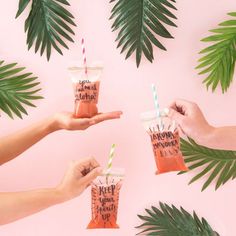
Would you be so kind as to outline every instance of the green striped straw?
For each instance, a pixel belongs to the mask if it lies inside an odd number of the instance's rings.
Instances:
[[[155,85],[153,84],[151,85],[152,89],[154,102],[157,115],[157,118],[159,118],[159,127],[161,130],[163,126],[162,124],[160,110],[159,102],[158,101],[157,90]]]
[[[106,173],[107,177],[110,173],[112,168],[112,163],[114,156],[115,146],[117,145],[113,144],[112,143],[111,149],[109,154],[109,158],[107,168]]]
[[[152,86],[152,90],[153,94],[154,102],[157,114],[157,117],[160,117],[160,107],[159,106],[157,92],[156,87],[153,83],[151,86]]]

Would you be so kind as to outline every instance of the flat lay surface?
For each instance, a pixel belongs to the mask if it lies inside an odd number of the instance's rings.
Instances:
[[[209,122],[214,126],[236,125],[236,112],[234,108],[236,83],[232,84],[224,96],[219,88],[214,93],[207,91],[202,82],[203,77],[199,76],[195,68],[199,57],[198,52],[207,45],[199,40],[209,35],[208,29],[216,28],[218,23],[228,19],[227,13],[235,10],[236,5],[234,0],[217,1],[209,0],[203,1],[183,0],[176,3],[178,10],[175,14],[179,19],[175,21],[179,28],[168,28],[176,39],[161,39],[165,44],[167,52],[154,48],[155,61],[151,64],[144,57],[138,70],[134,56],[126,60],[124,55],[117,50],[115,40],[117,33],[111,32],[112,21],[108,21],[112,5],[106,1],[70,0],[70,10],[75,17],[75,21],[78,27],[73,29],[76,33],[75,43],[68,43],[70,50],[63,50],[63,57],[53,51],[50,62],[46,60],[45,56],[41,57],[32,50],[28,51],[25,42],[24,21],[27,14],[27,10],[16,21],[15,16],[18,5],[18,1],[5,1],[0,7],[0,49],[1,59],[8,63],[19,62],[19,66],[25,66],[28,71],[39,77],[41,83],[43,100],[36,101],[37,108],[28,108],[29,116],[24,116],[23,120],[18,119],[12,120],[2,113],[0,119],[0,136],[7,135],[59,111],[74,111],[74,99],[73,88],[67,69],[70,61],[82,59],[80,39],[85,37],[87,62],[102,61],[104,68],[101,78],[99,94],[98,109],[102,112],[117,110],[123,110],[123,115],[121,119],[104,122],[85,131],[61,131],[53,133],[28,150],[13,161],[0,167],[0,192],[22,191],[31,189],[52,187],[59,183],[70,160],[76,160],[93,155],[102,166],[106,166],[111,145],[116,144],[115,155],[112,166],[125,168],[125,176],[120,193],[118,216],[118,223],[121,229],[107,230],[86,230],[91,218],[91,193],[89,188],[79,197],[66,203],[52,207],[37,214],[7,225],[0,227],[0,236],[14,236],[18,235],[31,236],[63,235],[100,236],[133,236],[138,232],[134,227],[141,223],[136,214],[143,214],[145,209],[153,205],[158,206],[159,201],[183,207],[190,212],[195,209],[197,214],[206,218],[213,228],[222,236],[231,236],[236,235],[235,219],[235,211],[236,181],[231,181],[215,192],[213,185],[203,192],[201,190],[204,178],[188,187],[188,183],[195,172],[179,176],[174,173],[155,175],[156,167],[150,139],[143,126],[140,119],[140,113],[154,109],[151,87],[152,82],[157,86],[160,106],[164,108],[177,98],[181,98],[196,102],[201,108]]]

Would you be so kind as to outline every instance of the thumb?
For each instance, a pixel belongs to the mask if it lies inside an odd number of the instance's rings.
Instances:
[[[176,121],[180,126],[182,126],[184,121],[184,115],[183,115],[177,111],[171,108],[169,108],[168,111],[167,116],[172,119]]]
[[[87,175],[82,178],[84,179],[82,179],[85,184],[87,185],[91,183],[94,179],[102,173],[102,169],[101,167],[97,167],[93,169],[87,174]]]

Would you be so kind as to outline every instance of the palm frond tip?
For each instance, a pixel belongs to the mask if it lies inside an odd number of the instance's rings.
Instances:
[[[227,182],[231,180],[236,178],[236,152],[234,151],[222,150],[218,150],[212,149],[199,145],[191,139],[185,140],[181,138],[181,150],[184,156],[186,162],[189,166],[189,170],[194,170],[200,168],[199,172],[196,176],[191,179],[190,184],[200,179],[207,175],[209,175],[202,188],[202,191],[206,189],[213,181],[217,181],[215,187],[216,190]]]
[[[112,31],[120,30],[116,39],[118,43],[117,48],[121,47],[121,53],[126,52],[126,59],[131,56],[135,51],[136,55],[136,61],[137,67],[140,65],[142,54],[152,63],[154,58],[153,53],[153,45],[154,45],[163,50],[166,50],[162,43],[157,39],[157,35],[163,38],[173,38],[167,29],[165,25],[174,26],[176,27],[176,24],[172,20],[177,18],[171,11],[177,10],[173,4],[176,1],[171,0],[113,0],[111,2],[115,2],[111,15],[110,19],[114,20],[112,27]]]
[[[73,20],[73,16],[64,6],[64,5],[68,6],[69,5],[68,1],[64,0],[32,0],[31,10],[25,22],[25,30],[27,33],[27,40],[28,50],[35,44],[35,54],[40,50],[41,57],[45,52],[49,61],[53,47],[58,53],[63,54],[60,46],[69,49],[65,41],[74,42],[72,36],[70,35],[74,35],[74,31],[72,30],[71,25],[76,26]],[[18,10],[16,17],[18,17],[25,9],[29,4],[31,0],[20,0]]]
[[[0,61],[0,109],[13,119],[14,118],[13,113],[20,118],[22,118],[22,114],[27,114],[27,110],[26,112],[25,106],[36,107],[32,102],[33,100],[42,99],[42,96],[36,95],[42,89],[38,88],[39,82],[37,82],[37,77],[32,76],[32,73],[21,73],[25,68],[20,67],[16,67],[17,64],[15,63],[3,65],[5,61]]]
[[[219,236],[219,234],[213,230],[207,221],[203,218],[200,219],[194,211],[193,214],[188,213],[184,208],[180,207],[180,210],[173,205],[170,206],[164,203],[160,203],[158,208],[152,205],[151,209],[145,209],[147,215],[138,215],[138,217],[144,222],[136,228],[143,229],[137,235],[143,234],[141,235],[170,236],[176,235],[187,236],[198,236],[202,235],[207,236]]]
[[[235,68],[236,52],[236,21],[234,18],[231,20],[227,20],[218,25],[221,27],[209,31],[215,34],[205,38],[201,40],[204,42],[211,43],[213,44],[199,52],[205,55],[199,59],[199,64],[196,68],[201,70],[198,74],[206,74],[207,76],[203,81],[207,88],[211,87],[214,92],[218,85],[221,87],[223,94],[227,91],[233,81],[233,77]],[[236,13],[228,13],[231,17],[236,17]]]

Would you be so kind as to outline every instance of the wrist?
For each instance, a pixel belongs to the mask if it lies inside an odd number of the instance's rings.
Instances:
[[[53,189],[52,189],[55,202],[55,204],[59,204],[65,202],[69,200],[69,199],[68,195],[67,197],[64,191],[58,187],[57,187]]]
[[[58,122],[56,118],[56,115],[53,115],[49,117],[46,122],[46,132],[49,133],[47,134],[52,133],[56,131],[61,129]]]
[[[217,128],[213,126],[209,125],[208,126],[205,130],[203,134],[204,135],[199,136],[197,140],[197,143],[200,145],[209,147],[212,142],[214,139],[214,138]]]
[[[60,202],[61,203],[68,201],[72,199],[73,199],[73,194],[71,194],[69,190],[68,192],[64,187],[60,185],[55,188],[55,192],[57,195]]]

